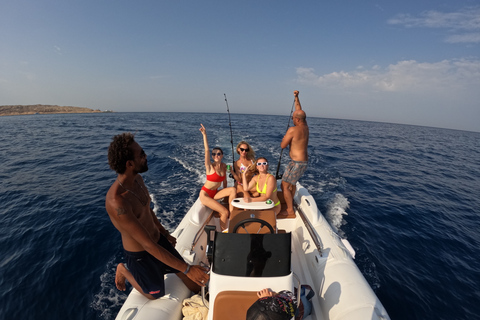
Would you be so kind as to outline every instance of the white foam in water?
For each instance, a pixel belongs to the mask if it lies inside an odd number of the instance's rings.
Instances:
[[[168,211],[164,208],[160,208],[156,199],[154,195],[150,193],[151,201],[154,205],[153,210],[155,214],[159,219],[162,223],[163,226],[168,230],[172,232],[174,230],[176,223],[177,223],[175,218],[176,216],[176,212],[178,211],[178,207],[170,207]],[[158,210],[161,209],[160,211]]]
[[[326,182],[315,179],[315,177],[307,172],[301,179],[300,182],[308,191],[313,197],[321,195],[324,193],[324,187],[326,186]]]
[[[327,208],[326,217],[335,232],[339,233],[339,229],[344,223],[343,216],[348,214],[345,210],[349,208],[349,202],[346,197],[341,194],[337,193],[333,199],[328,203]]]
[[[192,166],[189,162],[173,157],[170,158],[174,160],[180,164],[187,170],[190,172],[195,173],[198,178],[197,181],[202,186],[205,181],[206,177],[205,173],[204,166]],[[204,170],[199,170],[202,169]]]
[[[127,291],[123,292],[119,291],[114,285],[116,269],[117,258],[113,256],[108,263],[105,271],[100,277],[100,291],[95,295],[91,304],[92,308],[100,312],[100,317],[103,319],[113,319],[118,311],[125,301],[127,297],[126,292],[130,292],[127,281]]]

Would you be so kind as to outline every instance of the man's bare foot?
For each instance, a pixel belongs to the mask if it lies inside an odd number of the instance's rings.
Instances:
[[[288,212],[286,211],[281,211],[281,212],[277,214],[277,218],[285,218],[289,216]]]
[[[117,266],[115,278],[115,282],[117,289],[121,291],[125,291],[126,289],[126,278],[124,274],[125,271],[127,271],[123,263],[119,263]]]
[[[294,208],[287,208],[286,210],[289,216],[294,216],[295,214],[294,210],[292,209]]]

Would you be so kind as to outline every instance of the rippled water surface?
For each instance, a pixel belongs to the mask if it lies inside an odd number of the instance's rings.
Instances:
[[[119,234],[111,224],[104,208],[104,196],[116,176],[108,167],[106,153],[112,136],[125,131],[135,132],[137,140],[148,154],[149,168],[144,177],[155,205],[156,212],[168,229],[173,230],[195,200],[205,178],[202,138],[198,129],[201,122],[207,127],[210,144],[222,147],[228,163],[232,160],[229,123],[227,114],[175,113],[111,113],[72,115],[41,115],[1,117],[2,139],[0,177],[0,285],[0,316],[4,319],[113,319],[127,295],[116,290],[114,283],[115,266],[123,257]],[[480,196],[480,133],[391,124],[314,118],[310,118],[309,168],[301,181],[315,198],[319,208],[341,235],[349,240],[357,252],[356,262],[393,319],[475,319],[480,313],[480,259]],[[234,144],[243,139],[251,143],[258,156],[266,156],[274,171],[280,156],[279,145],[289,117],[231,114]],[[288,152],[283,152],[282,167],[288,162]]]

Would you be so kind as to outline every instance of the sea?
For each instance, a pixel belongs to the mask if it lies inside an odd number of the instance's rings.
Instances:
[[[194,202],[205,179],[204,152],[200,124],[206,127],[210,145],[224,149],[226,164],[239,157],[231,148],[242,140],[248,141],[258,156],[265,156],[270,164],[270,172],[275,173],[279,162],[281,173],[289,160],[288,152],[281,152],[280,142],[290,122],[289,116],[198,113],[135,113],[122,113],[32,115],[0,117],[0,319],[84,319],[113,320],[129,293],[118,291],[114,284],[115,267],[124,260],[120,236],[110,221],[104,207],[105,194],[117,175],[108,167],[107,150],[113,136],[123,132],[132,132],[147,154],[149,169],[143,176],[153,201],[153,209],[166,228],[173,231]],[[392,319],[479,319],[480,308],[480,133],[418,126],[307,117],[310,129],[309,168],[300,181],[314,197],[320,210],[340,236],[349,240],[356,252],[356,263]]]

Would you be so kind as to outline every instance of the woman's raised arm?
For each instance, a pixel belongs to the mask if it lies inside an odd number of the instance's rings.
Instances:
[[[249,181],[251,182],[247,182],[246,173],[248,170],[247,168],[242,174],[242,185],[244,192],[244,198],[246,199],[250,198],[249,192],[248,191],[252,189],[255,184],[255,182],[253,178]],[[247,202],[249,202],[248,200]]]
[[[205,127],[201,123],[201,128],[199,129],[201,132],[203,136],[203,139],[205,151],[205,167],[208,169],[211,164],[210,159],[209,149],[207,135]]]

